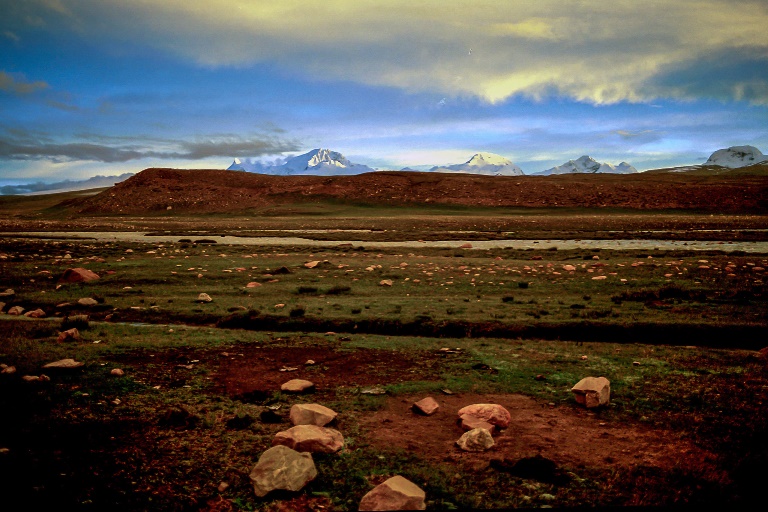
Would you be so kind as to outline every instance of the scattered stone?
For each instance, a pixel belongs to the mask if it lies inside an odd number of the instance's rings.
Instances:
[[[121,369],[119,368],[115,368],[110,371],[110,375],[120,377],[124,376],[125,372]]]
[[[61,277],[59,278],[58,282],[63,283],[67,283],[88,282],[99,279],[99,276],[95,273],[87,269],[81,268],[70,268],[65,270]]]
[[[94,306],[98,304],[98,303],[99,302],[92,298],[88,297],[84,298],[81,298],[77,300],[78,304],[85,306]]]
[[[472,249],[473,247],[474,246],[470,243],[465,243],[461,245],[460,244],[459,248],[464,249]]]
[[[385,389],[381,387],[377,386],[373,386],[375,387],[369,387],[361,389],[360,393],[362,394],[369,395],[384,395],[387,393]]]
[[[38,378],[39,381],[44,382],[48,382],[51,380],[50,377],[45,374],[40,374]]]
[[[225,492],[230,486],[230,484],[226,482],[221,482],[217,488],[218,492],[221,493]]]
[[[587,355],[583,355],[579,358],[582,360],[587,360],[588,358],[588,356]]]
[[[9,309],[7,313],[8,315],[19,316],[23,314],[24,310],[24,308],[20,306],[14,306],[10,308]]]
[[[64,359],[49,363],[43,366],[43,368],[66,369],[74,369],[79,368],[84,366],[84,362],[78,362],[70,358]]]
[[[454,393],[453,391],[447,388],[445,388],[440,390],[443,394],[448,395],[453,395]]]
[[[77,328],[72,328],[61,332],[60,332],[57,338],[57,342],[60,343],[65,342],[82,341],[82,338]]]
[[[334,421],[338,414],[331,409],[321,405],[312,403],[314,404],[296,404],[291,407],[290,412],[290,419],[293,425],[313,425],[322,427]]]
[[[254,288],[262,286],[261,283],[255,282],[249,282],[246,286],[246,288]]]
[[[274,308],[277,309],[281,309],[285,307],[285,304],[283,303],[278,303],[280,304],[275,304]]]
[[[12,298],[16,295],[14,290],[9,288],[2,292],[0,292],[0,298]]]
[[[393,281],[390,279],[384,279],[380,281],[379,285],[381,286],[385,286],[389,287],[393,286]]]
[[[439,409],[439,405],[436,400],[431,397],[427,397],[423,399],[414,403],[412,407],[416,411],[423,414],[428,416],[434,414]]]
[[[568,264],[562,266],[562,269],[566,271],[575,271],[576,269],[576,267],[572,265]]]
[[[496,404],[474,404],[465,407],[459,410],[458,414],[460,418],[464,415],[472,416],[485,421],[500,428],[506,428],[509,424],[511,420],[511,415],[503,406]]]
[[[642,364],[638,361],[634,361],[632,362],[633,366],[639,366]]]
[[[363,496],[358,508],[359,511],[386,511],[409,510],[426,510],[425,496],[425,492],[415,484],[401,476],[397,475],[385,481]]]
[[[308,359],[304,364],[310,366],[316,364],[314,360],[310,359]]]
[[[39,376],[31,375],[24,375],[21,379],[27,382],[36,382],[40,380]]]
[[[546,376],[545,376],[542,374],[538,374],[535,376],[535,380],[538,381],[542,381],[546,380]]]
[[[299,491],[317,476],[317,471],[310,453],[301,453],[282,445],[278,445],[266,450],[261,456],[249,475],[254,487],[254,491],[257,497],[263,497],[274,490]]]
[[[304,267],[308,268],[309,269],[315,268],[316,266],[320,264],[320,261],[310,261],[305,263],[304,262]]]
[[[465,431],[469,431],[474,429],[481,428],[487,429],[489,432],[493,433],[495,430],[495,426],[488,422],[471,415],[467,414],[460,416],[458,422],[459,426]]]
[[[4,309],[6,304],[5,302],[0,302],[0,312],[1,314]]]
[[[489,430],[485,428],[475,428],[464,433],[456,443],[459,448],[465,451],[469,451],[476,452],[485,451],[493,447],[495,443]]]
[[[314,425],[297,425],[285,431],[280,432],[276,434],[273,440],[273,445],[283,445],[301,452],[324,453],[337,453],[344,445],[344,440],[342,434],[337,430],[331,428],[321,427]]]
[[[281,385],[281,390],[285,392],[300,393],[311,390],[316,386],[311,381],[300,379],[293,379]]]
[[[24,313],[25,318],[26,317],[35,318],[42,318],[46,317],[46,313],[41,309],[40,308]]]
[[[213,301],[213,299],[206,293],[199,293],[198,298],[197,297],[196,302],[205,303],[209,303]]]
[[[589,408],[593,408],[608,404],[610,400],[610,382],[604,377],[586,377],[577,383],[571,390],[575,395],[576,402]]]

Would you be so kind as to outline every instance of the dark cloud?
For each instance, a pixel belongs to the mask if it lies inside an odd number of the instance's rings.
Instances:
[[[246,138],[230,135],[221,135],[193,141],[178,141],[155,139],[140,137],[115,137],[87,134],[79,135],[76,142],[57,142],[44,133],[38,132],[29,132],[16,128],[5,130],[5,134],[0,136],[0,159],[13,160],[88,161],[112,163],[148,158],[190,160],[198,160],[210,157],[239,157],[244,156],[255,157],[299,150],[301,146],[295,141],[284,140],[270,133],[256,135]]]
[[[747,101],[755,103],[768,104],[768,47],[742,47],[727,49],[711,53],[699,59],[690,61],[683,65],[671,66],[661,71],[649,85],[663,94],[671,94],[678,97],[699,98],[705,97],[727,101],[734,100]]]
[[[28,82],[18,79],[11,75],[3,71],[0,71],[0,90],[17,95],[27,95],[37,91],[46,89],[50,86],[46,82],[42,81]]]

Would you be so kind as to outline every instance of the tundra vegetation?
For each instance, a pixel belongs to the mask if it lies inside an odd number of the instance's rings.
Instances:
[[[768,355],[763,351],[768,314],[765,278],[768,255],[744,251],[638,250],[560,250],[553,238],[764,240],[765,216],[662,212],[523,210],[435,206],[386,207],[327,203],[285,205],[258,212],[196,216],[173,211],[144,216],[75,216],[66,206],[75,194],[0,200],[0,291],[13,291],[1,298],[0,373],[0,461],[2,494],[37,503],[99,509],[356,510],[364,494],[396,474],[423,488],[429,509],[661,505],[748,504],[758,497],[768,453]],[[334,454],[313,454],[318,476],[301,491],[256,497],[248,474],[278,433],[289,428],[288,411],[296,403],[320,403],[339,414],[332,426],[344,435],[345,448]],[[510,426],[494,434],[495,446],[485,452],[463,452],[454,445],[463,432],[456,424],[458,409],[473,403],[501,403],[512,415]],[[589,375],[610,380],[610,404],[590,410],[578,404],[570,388]],[[305,237],[325,241],[324,246],[218,244],[222,234]],[[150,234],[128,243],[69,238],[63,231],[131,231],[173,235],[174,241],[157,242]],[[477,249],[470,242],[514,237],[542,239],[533,250]],[[449,247],[379,247],[375,241],[462,240]],[[67,268],[88,268],[100,279],[75,283],[59,281]],[[281,392],[281,384],[296,377],[316,384],[309,395]],[[431,417],[413,413],[411,403],[432,396],[441,408]],[[46,363],[69,358],[84,364],[75,369],[42,369]],[[7,314],[13,306],[45,312],[41,319]],[[59,341],[60,332],[76,327],[81,339]]]

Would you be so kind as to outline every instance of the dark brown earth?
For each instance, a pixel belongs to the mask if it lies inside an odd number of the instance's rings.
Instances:
[[[95,196],[77,200],[71,206],[79,212],[87,214],[134,214],[172,210],[197,213],[236,212],[273,205],[322,199],[356,203],[383,204],[438,204],[517,207],[623,208],[645,210],[691,210],[750,213],[768,212],[768,177],[758,175],[724,176],[699,176],[680,174],[523,176],[519,177],[385,171],[352,176],[274,176],[222,170],[186,170],[150,168]]]

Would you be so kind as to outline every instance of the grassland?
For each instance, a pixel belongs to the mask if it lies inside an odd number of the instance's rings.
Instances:
[[[40,239],[8,235],[0,239],[0,289],[13,288],[3,307],[42,308],[47,318],[36,319],[0,314],[0,363],[17,368],[15,374],[0,374],[0,468],[3,474],[2,495],[18,497],[28,504],[123,510],[355,510],[362,495],[388,476],[400,473],[426,490],[429,509],[697,505],[747,506],[759,497],[762,469],[768,461],[767,361],[762,352],[768,320],[764,274],[766,254],[684,251],[555,250],[548,244],[533,250],[454,248],[378,249],[367,246],[360,233],[328,232],[333,229],[370,230],[369,240],[486,239],[534,236],[544,239],[595,236],[626,238],[687,235],[690,239],[763,240],[764,216],[665,213],[482,209],[437,207],[393,209],[325,203],[284,206],[252,215],[190,217],[173,212],[143,217],[75,217],[58,196],[0,201],[0,223],[5,231],[154,231],[178,235],[176,242],[105,242]],[[302,493],[255,499],[247,474],[277,432],[288,427],[287,410],[294,403],[312,401],[334,408],[347,445],[341,454],[315,457],[319,475]],[[482,454],[464,454],[452,445],[462,432],[454,422],[459,406],[488,401],[503,404],[513,413],[513,425],[497,436],[497,446]],[[199,241],[225,234],[263,235],[274,232],[333,240],[323,248],[226,245]],[[569,387],[590,374],[611,379],[611,406],[590,412],[577,405]],[[539,455],[557,465],[557,475],[515,472],[513,463]],[[306,377],[318,385],[313,395],[281,394],[281,381]],[[84,266],[101,276],[90,283],[59,283],[64,269]],[[428,394],[438,399],[442,410],[434,417],[416,416],[408,406]],[[81,369],[51,373],[41,365],[66,357],[85,363]],[[77,321],[84,340],[58,344],[59,331]],[[43,373],[52,380],[27,382],[20,377]],[[362,391],[382,387],[387,394],[373,396]],[[80,298],[95,298],[93,306],[78,305]],[[212,302],[198,302],[199,293],[208,293]]]

